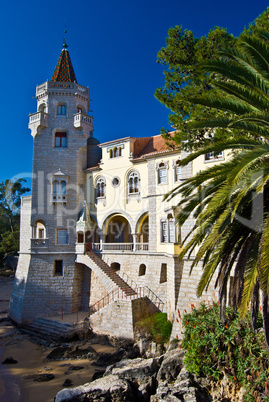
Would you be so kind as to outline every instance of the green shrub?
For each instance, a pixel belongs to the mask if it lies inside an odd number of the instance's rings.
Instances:
[[[182,347],[186,350],[185,363],[189,371],[198,375],[211,377],[215,381],[222,377],[224,372],[230,377],[231,381],[237,382],[246,389],[246,393],[244,397],[244,401],[269,401],[269,352],[265,345],[263,329],[252,332],[249,315],[243,322],[237,314],[230,308],[226,309],[227,320],[224,326],[219,319],[219,310],[217,305],[209,306],[202,304],[198,310],[194,308],[190,314],[185,314],[183,320],[185,331]],[[257,322],[262,325],[261,316]]]
[[[158,344],[163,344],[169,341],[172,329],[172,324],[167,318],[167,314],[165,313],[157,312],[147,317],[140,321],[136,324],[137,328],[140,332],[147,332]]]

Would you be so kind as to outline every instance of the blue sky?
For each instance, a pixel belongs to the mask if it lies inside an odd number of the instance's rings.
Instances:
[[[28,129],[28,114],[36,112],[35,87],[51,77],[61,51],[64,34],[64,26],[67,25],[67,42],[78,83],[89,87],[92,101],[91,108],[94,118],[94,136],[102,142],[127,136],[139,137],[159,134],[161,127],[169,128],[167,121],[169,111],[154,98],[155,89],[164,84],[163,67],[155,62],[158,50],[165,45],[168,29],[176,25],[192,30],[197,37],[204,35],[215,26],[224,27],[236,36],[266,8],[268,4],[265,0],[254,1],[228,0],[221,2],[210,0],[191,0],[187,1],[171,0],[106,0],[56,1],[46,0],[42,2],[14,0],[2,2],[0,12],[0,30],[1,62],[0,66],[1,86],[0,108],[1,114],[0,140],[1,144],[1,158],[0,181],[8,178],[29,176],[32,168],[32,138]]]

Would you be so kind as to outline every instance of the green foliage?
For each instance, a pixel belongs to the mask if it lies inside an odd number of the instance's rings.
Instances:
[[[13,255],[17,255],[19,248],[19,236],[20,216],[20,212],[21,196],[31,190],[23,185],[27,181],[21,178],[13,181],[7,180],[4,182],[0,182],[0,261],[6,254]]]
[[[188,120],[194,121],[199,119],[202,114],[208,118],[226,116],[219,108],[214,110],[207,106],[194,102],[190,102],[190,97],[202,96],[208,94],[216,95],[220,94],[220,90],[215,86],[215,82],[219,75],[214,72],[202,71],[198,65],[202,62],[217,58],[222,59],[218,52],[223,48],[232,49],[239,40],[222,28],[216,27],[206,35],[200,38],[194,37],[193,32],[178,26],[169,29],[165,47],[160,50],[157,57],[157,62],[165,66],[164,74],[165,78],[165,84],[163,88],[158,88],[155,93],[156,98],[168,108],[172,111],[169,117],[169,123],[173,128],[177,130],[173,138],[176,143],[187,149],[192,149],[197,143],[201,144],[204,140],[206,134],[213,133],[213,130],[200,128],[199,130],[190,128],[187,124]],[[269,30],[268,14],[269,8],[253,22],[247,30],[247,28],[242,32],[250,36],[255,33],[260,29],[264,29]],[[214,136],[218,138],[223,138],[227,137],[227,132],[219,128],[214,128]],[[166,138],[170,139],[169,133],[166,133]]]
[[[150,335],[156,342],[156,343],[163,344],[168,342],[169,341],[172,329],[172,323],[168,320],[167,319],[167,314],[165,313],[157,312],[147,317],[136,324],[139,331],[144,331]]]
[[[5,232],[5,233],[1,235],[0,252],[0,258],[3,258],[5,254],[12,255],[17,255],[19,248],[19,231],[14,231],[16,232]]]
[[[237,312],[234,312],[231,308],[227,308],[226,314],[227,320],[225,326],[219,319],[219,312],[217,304],[210,306],[203,304],[197,309],[193,308],[192,313],[184,315],[183,322],[185,329],[184,338],[182,346],[186,351],[185,363],[189,371],[200,376],[207,376],[216,381],[222,378],[224,372],[229,376],[231,380],[240,384],[247,390],[244,401],[255,401],[259,396],[263,395],[269,397],[268,387],[269,383],[269,352],[265,345],[264,334],[262,330],[252,332],[249,316],[244,320],[241,320]],[[262,318],[259,314],[258,327],[262,327]]]
[[[12,181],[8,180],[0,183],[0,217],[5,223],[9,225],[9,229],[12,233],[15,229],[16,231],[14,220],[15,217],[19,215],[20,206],[21,202],[21,196],[31,189],[24,187],[25,179],[20,178]]]
[[[189,101],[210,108],[217,113],[221,109],[225,115],[211,118],[206,113],[200,115],[200,120],[188,123],[191,128],[210,130],[223,129],[229,138],[223,139],[215,138],[207,139],[203,146],[197,145],[198,150],[180,162],[182,166],[207,153],[229,152],[233,149],[233,155],[224,163],[212,167],[186,180],[165,197],[169,199],[180,194],[181,200],[179,204],[182,208],[178,218],[181,226],[192,213],[196,219],[196,225],[191,229],[192,236],[187,237],[180,258],[188,254],[197,246],[198,250],[192,262],[191,269],[203,260],[203,272],[197,288],[197,295],[201,296],[202,292],[207,289],[215,273],[217,274],[216,284],[219,288],[219,297],[220,311],[223,321],[226,302],[229,278],[234,269],[232,288],[232,303],[234,308],[239,308],[243,318],[251,303],[254,328],[259,305],[259,288],[262,292],[263,317],[266,340],[269,349],[269,173],[269,116],[268,109],[269,75],[268,71],[269,59],[269,31],[258,30],[252,35],[242,34],[233,49],[221,50],[219,58],[204,62],[200,65],[201,70],[217,76],[213,84],[220,92],[189,97]]]

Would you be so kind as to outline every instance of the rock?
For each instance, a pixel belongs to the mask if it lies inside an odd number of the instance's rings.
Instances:
[[[8,357],[1,363],[4,364],[16,364],[19,362],[11,357]]]
[[[139,338],[138,345],[139,351],[141,356],[144,356],[148,347],[148,340],[145,338],[141,338],[140,340]]]
[[[29,375],[23,375],[23,378],[26,379],[31,379],[35,382],[46,382],[51,380],[55,378],[56,377],[52,374],[31,374]]]
[[[101,371],[97,371],[93,374],[92,378],[92,382],[93,381],[102,377],[103,377],[103,376],[105,372],[105,370],[99,370]]]
[[[147,351],[146,349],[145,354],[146,358],[157,357],[162,355],[165,353],[165,349],[163,345],[161,344],[157,344],[157,343],[153,341],[149,343],[148,346]]]
[[[84,369],[84,367],[82,366],[72,366],[72,364],[64,374],[67,375],[69,375],[71,371],[76,371]]]
[[[88,347],[84,349],[80,349],[78,346],[74,347],[66,346],[59,346],[61,347],[57,347],[49,353],[45,359],[47,361],[55,360],[76,359],[81,359],[85,358],[86,360],[90,356],[92,360],[92,358],[97,358],[99,355],[95,350],[93,347],[89,346]]]
[[[88,401],[92,402],[109,401],[134,402],[139,401],[135,387],[128,381],[124,379],[119,379],[118,376],[109,375],[105,377],[98,379],[94,381],[75,388],[69,389],[64,389],[57,393],[55,400],[55,402],[80,401]]]
[[[68,347],[59,346],[61,347],[57,347],[54,349],[46,356],[45,361],[56,360],[62,360],[65,353],[68,349]]]
[[[70,366],[68,369],[68,371],[76,371],[84,369],[84,367],[82,366]]]
[[[93,362],[92,365],[106,367],[118,362],[124,357],[125,351],[124,349],[120,348],[114,353],[102,353],[97,360],[98,361]]]
[[[160,382],[166,382],[170,383],[176,380],[183,366],[183,360],[185,353],[183,350],[179,349],[175,349],[170,351],[165,354],[160,368],[157,375],[157,381]]]
[[[72,380],[70,379],[66,379],[63,384],[62,386],[65,387],[71,387],[72,385]]]
[[[138,358],[131,360],[133,359],[124,360],[109,367],[106,369],[105,376],[110,374],[117,375],[121,378],[129,379],[129,380],[138,382],[139,383],[143,383],[147,377],[150,377],[157,373],[160,366],[160,359],[151,358],[147,359]]]
[[[172,339],[169,344],[168,347],[167,352],[168,350],[168,352],[178,348],[179,346],[179,340],[177,339]]]
[[[156,392],[157,383],[156,378],[157,372],[161,364],[162,358],[154,358],[146,359],[138,358],[132,360],[130,359],[121,361],[107,368],[104,377],[108,375],[117,375],[119,378],[129,380],[137,387],[140,400],[145,401],[150,401],[150,396]]]

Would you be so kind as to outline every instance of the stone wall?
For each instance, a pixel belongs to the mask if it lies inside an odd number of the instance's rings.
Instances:
[[[134,327],[136,322],[147,316],[149,312],[151,313],[155,312],[155,309],[146,297],[141,299],[131,300],[122,300],[116,301],[108,305],[90,317],[90,325],[95,333],[106,334],[112,336],[134,339]]]

